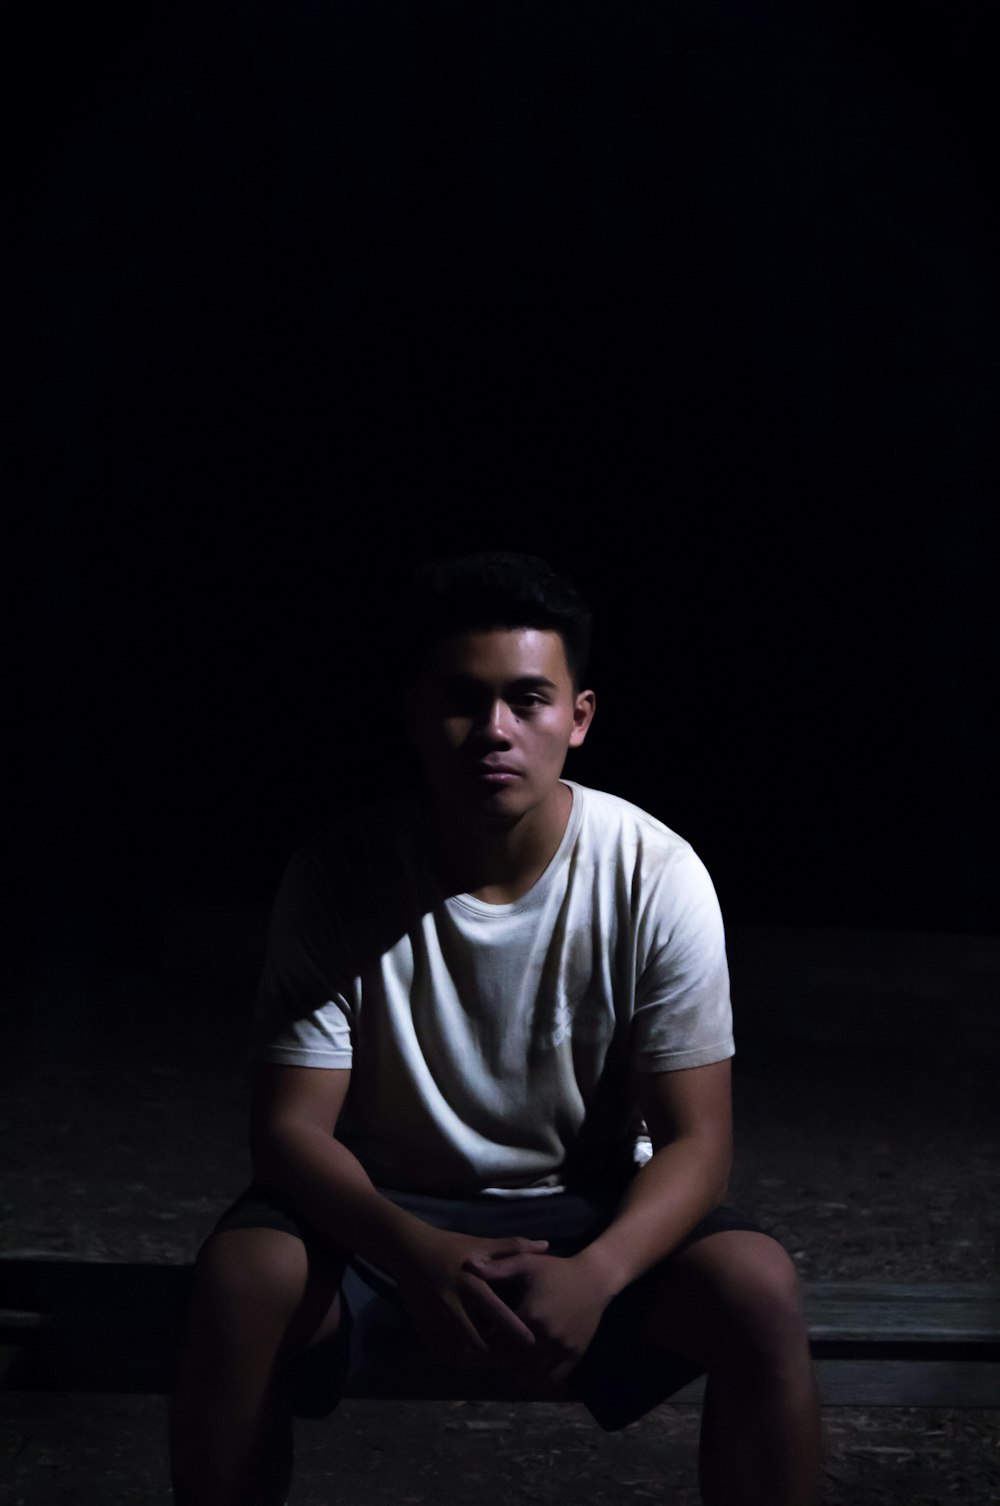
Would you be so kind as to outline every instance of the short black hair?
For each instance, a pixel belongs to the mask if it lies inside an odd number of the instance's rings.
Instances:
[[[412,574],[405,597],[402,624],[405,633],[407,677],[413,676],[435,643],[466,631],[527,628],[555,631],[561,635],[574,688],[581,688],[588,663],[592,626],[592,614],[577,586],[538,556],[498,551],[448,557],[440,556],[423,561]]]

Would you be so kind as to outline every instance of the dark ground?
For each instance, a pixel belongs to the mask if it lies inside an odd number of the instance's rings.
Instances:
[[[245,1176],[246,1063],[241,1041],[260,937],[258,911],[222,904],[174,916],[155,971],[94,973],[84,988],[77,968],[11,984],[15,1004],[1,1130],[14,1155],[2,1202],[2,1253],[155,1261],[188,1259]],[[886,1013],[871,1022],[875,1053],[844,1036],[835,1013],[793,1030],[785,997],[781,1037],[766,1034],[760,1005],[747,1010],[736,1074],[737,1162],[732,1196],[783,1240],[803,1274],[811,1278],[871,1277],[922,1282],[995,1280],[1000,1173],[994,1077],[998,1054],[995,1034],[963,1026],[959,999],[949,1017],[954,1050],[889,1051]],[[560,1405],[350,1403],[334,1422],[301,1426],[295,1506],[364,1500],[367,1506],[531,1502],[660,1500],[693,1506],[697,1411],[666,1406],[623,1434],[603,1435],[582,1411]],[[5,1394],[0,1439],[0,1500],[13,1506],[150,1506],[168,1500],[161,1398]],[[831,1408],[825,1413],[828,1439],[826,1506],[870,1503],[975,1506],[1000,1500],[999,1411]],[[767,947],[746,936],[734,947],[734,997],[756,998]],[[830,976],[808,978],[802,935],[797,949],[803,1010],[822,995]],[[949,939],[953,955],[982,955],[982,938]],[[907,989],[887,984],[885,995],[903,1025]],[[836,939],[817,937],[816,956],[836,949]],[[868,932],[863,951],[879,953],[877,934]],[[898,938],[887,939],[879,955],[899,953]]]

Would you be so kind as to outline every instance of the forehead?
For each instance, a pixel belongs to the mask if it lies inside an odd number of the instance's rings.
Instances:
[[[569,685],[571,680],[562,636],[554,630],[530,628],[469,630],[436,643],[427,660],[424,673],[435,680],[461,677],[499,686],[526,679],[545,679],[558,686]]]

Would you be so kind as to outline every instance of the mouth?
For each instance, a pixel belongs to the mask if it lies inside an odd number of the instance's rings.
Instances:
[[[500,786],[510,783],[523,776],[519,771],[509,766],[493,764],[480,764],[475,767],[475,775],[478,781],[485,784]]]

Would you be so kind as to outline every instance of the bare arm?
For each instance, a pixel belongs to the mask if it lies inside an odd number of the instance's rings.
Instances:
[[[330,1244],[362,1256],[394,1278],[420,1332],[433,1350],[457,1364],[470,1364],[509,1359],[512,1345],[531,1346],[534,1335],[482,1278],[468,1268],[471,1259],[481,1260],[487,1269],[492,1259],[545,1250],[544,1242],[515,1239],[488,1240],[437,1230],[393,1204],[377,1190],[358,1160],[334,1135],[350,1082],[349,1069],[322,1069],[264,1064],[256,1074],[251,1115],[251,1151],[257,1183],[306,1218]]]
[[[561,1381],[589,1346],[605,1309],[614,1296],[671,1252],[690,1229],[725,1196],[731,1161],[731,1113],[729,1061],[640,1078],[641,1106],[653,1139],[654,1156],[634,1178],[611,1225],[586,1248],[573,1257],[514,1257],[493,1262],[492,1269],[474,1260],[469,1267],[504,1288],[505,1281],[517,1292],[516,1309],[542,1342],[534,1359],[553,1380]]]
[[[360,1254],[393,1275],[405,1256],[408,1234],[412,1239],[418,1221],[379,1194],[355,1156],[335,1138],[335,1130],[347,1095],[351,1070],[264,1065],[256,1071],[251,1112],[251,1152],[257,1184],[303,1215],[330,1243]]]
[[[706,1066],[642,1076],[639,1080],[641,1109],[653,1139],[654,1155],[633,1180],[612,1223],[577,1259],[587,1267],[595,1280],[613,1296],[668,1254],[704,1215],[721,1202],[727,1191],[732,1158],[731,1068],[728,1060]]]

